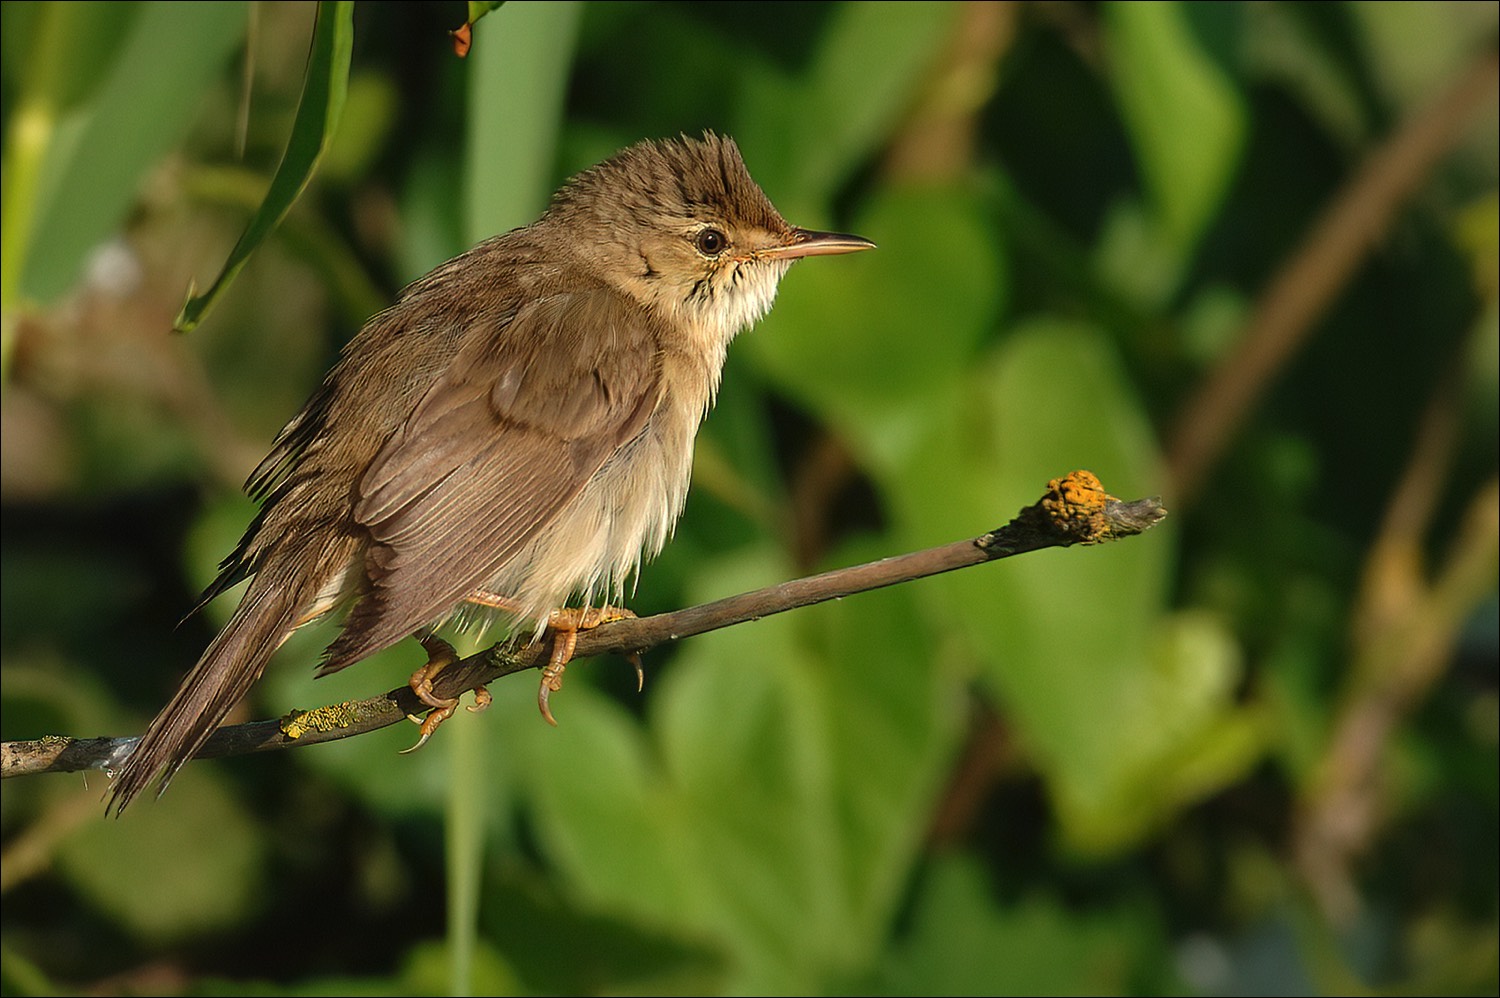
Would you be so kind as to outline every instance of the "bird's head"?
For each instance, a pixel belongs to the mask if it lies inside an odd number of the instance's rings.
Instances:
[[[733,140],[707,132],[702,138],[641,142],[573,178],[555,198],[547,218],[569,228],[581,259],[601,278],[675,324],[687,324],[697,334],[723,345],[771,308],[779,282],[794,261],[807,256],[849,253],[875,247],[859,236],[802,229],[787,223],[750,175]]]

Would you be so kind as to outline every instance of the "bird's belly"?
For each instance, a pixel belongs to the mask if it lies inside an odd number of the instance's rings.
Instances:
[[[672,412],[665,406],[653,415],[640,435],[617,451],[588,481],[583,488],[502,571],[491,587],[495,592],[512,597],[520,607],[520,616],[537,621],[539,632],[548,614],[578,595],[588,605],[620,601],[641,562],[657,554],[670,536],[684,505],[690,479],[693,439],[702,412]]]

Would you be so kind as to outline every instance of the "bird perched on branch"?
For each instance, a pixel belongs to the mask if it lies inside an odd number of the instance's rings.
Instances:
[[[627,579],[665,544],[685,503],[695,434],[716,393],[729,342],[769,310],[781,279],[798,258],[873,248],[860,237],[789,226],[751,177],[733,140],[707,132],[703,137],[640,143],[569,180],[536,223],[487,240],[416,281],[360,331],[302,411],[284,428],[246,486],[262,507],[202,602],[250,580],[239,606],[124,762],[114,782],[111,806],[121,811],[158,776],[162,790],[257,680],[274,652],[296,628],[334,611],[347,611],[341,631],[327,651],[319,674],[340,670],[413,634],[424,644],[429,661],[411,677],[413,690],[433,709],[423,726],[423,741],[457,703],[432,695],[432,676],[455,656],[434,630],[452,617],[481,606],[555,644],[537,696],[545,718],[578,630],[615,616]]]

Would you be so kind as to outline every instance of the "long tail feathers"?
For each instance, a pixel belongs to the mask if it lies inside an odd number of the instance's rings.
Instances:
[[[208,647],[167,705],[159,712],[129,756],[114,781],[109,807],[119,814],[159,775],[159,796],[180,767],[194,755],[261,674],[272,655],[295,628],[304,599],[301,587],[263,571],[256,578],[228,623]]]

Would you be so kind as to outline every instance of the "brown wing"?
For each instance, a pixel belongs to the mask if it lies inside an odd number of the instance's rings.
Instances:
[[[576,495],[613,452],[639,433],[661,397],[660,360],[653,331],[637,308],[614,292],[604,289],[556,295],[525,305],[503,329],[469,334],[453,361],[377,455],[358,484],[353,517],[368,530],[371,541],[365,564],[370,588],[351,613],[322,670],[335,671],[445,616],[462,598],[484,586]]]

